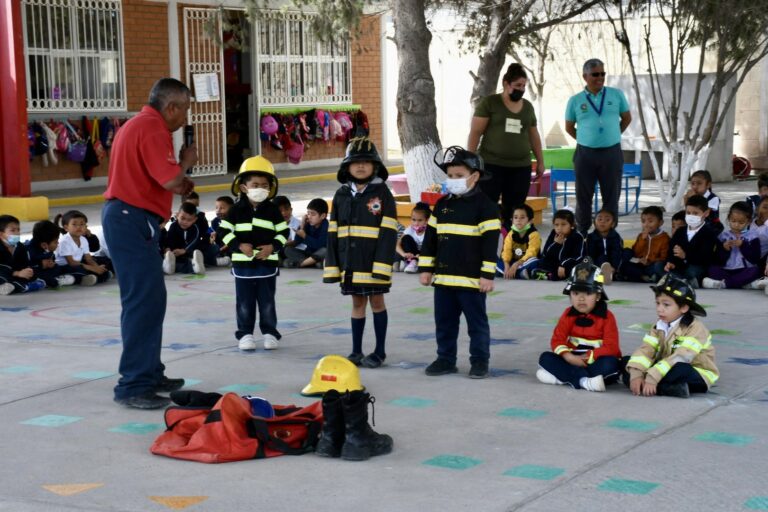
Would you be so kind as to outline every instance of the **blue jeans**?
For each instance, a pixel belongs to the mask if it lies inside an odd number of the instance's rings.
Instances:
[[[121,315],[121,332],[123,348],[119,366],[120,378],[114,392],[116,400],[151,392],[163,378],[165,368],[160,359],[163,324],[166,308],[166,290],[159,247],[160,219],[151,213],[118,200],[114,199],[107,202],[102,211],[102,221],[104,234],[118,278],[122,310]]]
[[[256,320],[256,310],[258,306],[259,320],[259,327],[262,334],[271,334],[279,340],[282,336],[277,329],[277,320],[275,300],[276,276],[260,278],[235,278],[237,329],[235,337],[239,340],[247,334],[253,334]]]
[[[457,340],[459,332],[460,316],[463,312],[467,323],[470,340],[469,350],[471,363],[478,362],[488,362],[490,357],[490,330],[486,310],[486,294],[475,290],[435,286],[434,291],[434,317],[436,326],[437,354],[439,359],[445,359],[455,365],[457,357]]]
[[[539,366],[546,370],[562,382],[569,384],[576,389],[580,389],[579,381],[583,377],[591,378],[601,374],[604,378],[605,384],[610,384],[617,381],[620,373],[620,361],[618,358],[609,356],[597,358],[593,363],[583,367],[573,366],[560,356],[552,352],[545,352],[541,354],[539,361]]]

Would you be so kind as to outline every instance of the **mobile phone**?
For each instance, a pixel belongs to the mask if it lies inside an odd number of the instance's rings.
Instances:
[[[191,146],[194,142],[194,127],[191,125],[186,125],[184,128],[184,143],[186,147],[187,147]]]

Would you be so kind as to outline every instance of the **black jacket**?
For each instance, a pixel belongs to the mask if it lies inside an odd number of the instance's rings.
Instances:
[[[284,245],[289,235],[289,229],[278,208],[270,200],[259,203],[255,209],[246,196],[242,195],[230,210],[226,218],[222,220],[217,231],[217,239],[229,247],[232,253],[232,267],[251,267],[262,265],[273,267],[278,267],[278,252]],[[271,244],[273,248],[272,253],[265,260],[259,260],[248,256],[241,252],[239,246],[243,243],[251,244],[254,248],[255,257],[256,247]]]
[[[606,262],[610,263],[614,270],[618,269],[623,255],[623,241],[621,237],[615,229],[611,229],[607,237],[605,238],[596,231],[589,233],[586,239],[587,251],[587,255],[591,257],[595,265],[599,266]]]
[[[20,242],[15,246],[13,253],[8,250],[8,246],[3,242],[0,242],[0,276],[5,282],[9,282],[18,279],[13,276],[13,273],[30,267],[29,259],[27,249],[25,244]]]
[[[572,268],[584,258],[585,252],[585,241],[583,236],[575,228],[566,238],[563,244],[555,243],[555,230],[551,231],[542,249],[540,259],[540,267],[556,274],[558,267],[563,266],[566,272],[566,277],[570,275]]]
[[[705,222],[704,224],[689,241],[687,235],[687,227],[684,226],[677,229],[673,235],[669,245],[667,261],[675,265],[675,273],[684,272],[689,265],[695,265],[707,268],[714,263],[715,252],[719,243],[718,238],[718,232],[714,226],[709,222]],[[674,254],[674,248],[677,244],[685,253],[685,259],[678,258]]]

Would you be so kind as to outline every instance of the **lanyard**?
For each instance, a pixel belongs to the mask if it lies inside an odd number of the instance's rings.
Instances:
[[[598,109],[593,102],[590,97],[589,92],[585,91],[586,98],[590,105],[600,118],[602,113],[604,105],[606,94],[605,88],[602,89],[603,94],[600,101],[600,108]]]

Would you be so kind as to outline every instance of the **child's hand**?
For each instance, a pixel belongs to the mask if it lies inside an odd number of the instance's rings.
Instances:
[[[741,239],[738,239],[731,241],[731,246],[734,247],[741,247],[743,243],[743,240]]]
[[[274,248],[272,244],[265,244],[267,245],[258,246],[257,248],[259,252],[255,255],[255,259],[262,260],[266,260],[266,258],[272,254]]]
[[[642,394],[644,382],[642,378],[637,378],[630,381],[630,390],[634,396],[639,396]]]
[[[580,357],[570,352],[565,352],[562,356],[565,361],[574,366],[581,367],[586,367],[587,365],[586,361]]]
[[[644,257],[639,260],[639,263],[644,266],[648,266],[649,262],[647,257]]]
[[[423,272],[419,274],[419,280],[420,282],[423,286],[427,286],[431,285],[432,279],[433,274],[430,272]]]
[[[212,232],[210,235],[210,242],[213,243],[215,242],[216,238],[216,232]]]
[[[186,251],[185,249],[176,249],[172,250],[173,254],[178,257],[183,255],[187,252]]]
[[[248,243],[241,243],[239,246],[240,253],[241,252],[248,257],[253,257],[253,245]]]
[[[26,268],[12,273],[18,277],[29,280],[30,279],[34,276],[34,271],[30,268]]]
[[[481,277],[479,281],[479,291],[482,293],[488,293],[494,290],[494,282],[492,279],[488,279],[484,278]]]
[[[93,265],[91,269],[90,270],[99,275],[102,275],[107,272],[107,268],[103,265]]]
[[[645,382],[643,386],[642,392],[643,396],[653,396],[657,394],[657,384],[653,383]]]
[[[417,256],[410,252],[406,252],[401,255],[405,260],[411,260],[415,258]]]
[[[665,272],[669,272],[675,268],[675,266],[673,263],[669,262],[665,264],[664,269]]]
[[[566,278],[566,270],[565,268],[561,266],[562,267],[558,267],[557,273],[558,277],[562,279]]]
[[[43,268],[46,269],[54,268],[56,265],[55,260],[51,259],[43,259],[41,263]]]
[[[562,245],[564,242],[566,238],[563,234],[556,234],[554,238],[554,242]]]
[[[516,270],[517,272],[518,265],[515,263],[511,265],[505,263],[504,279],[510,280],[515,278]]]

